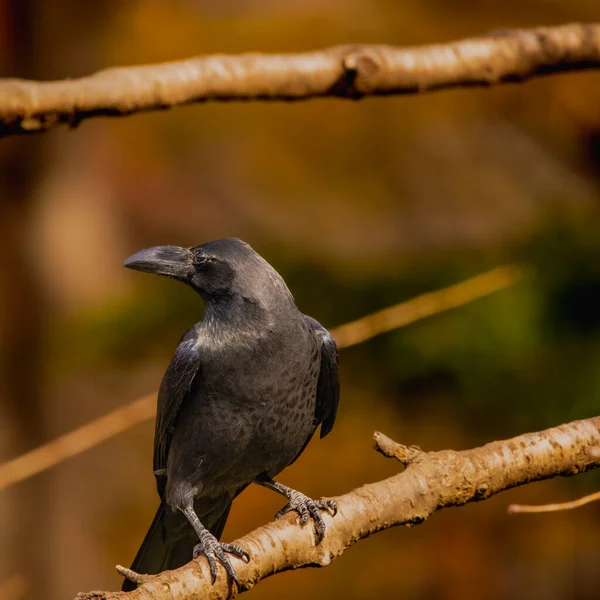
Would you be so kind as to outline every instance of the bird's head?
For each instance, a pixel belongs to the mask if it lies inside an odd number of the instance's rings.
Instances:
[[[293,300],[289,291],[280,275],[246,243],[236,238],[225,238],[190,248],[174,246],[160,246],[142,250],[130,256],[123,264],[127,268],[173,278],[189,285],[201,294],[207,304],[232,298],[241,298],[247,301],[269,305],[287,298]]]

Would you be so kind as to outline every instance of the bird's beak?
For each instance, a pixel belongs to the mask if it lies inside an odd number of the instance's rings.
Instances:
[[[132,255],[125,260],[124,266],[131,269],[149,273],[166,276],[178,279],[185,279],[189,274],[192,269],[191,257],[189,249],[175,246],[160,246],[142,250]]]

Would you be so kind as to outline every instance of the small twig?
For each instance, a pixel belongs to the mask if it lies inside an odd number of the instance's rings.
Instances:
[[[528,505],[512,504],[508,506],[507,510],[508,514],[529,513],[540,513],[560,511],[565,510],[569,510],[580,507],[589,503],[600,500],[600,492],[596,492],[594,493],[569,502],[540,505]]]
[[[406,446],[396,442],[381,432],[375,432],[374,435],[375,449],[386,457],[395,458],[401,463],[406,466],[412,462],[423,453],[420,447],[414,445],[412,446]]]
[[[128,568],[124,567],[120,565],[116,565],[115,569],[116,569],[118,573],[127,579],[139,585],[140,585],[151,579],[155,575],[151,575],[138,573]]]

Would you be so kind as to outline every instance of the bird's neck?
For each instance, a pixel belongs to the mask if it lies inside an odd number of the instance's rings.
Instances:
[[[238,332],[249,331],[265,328],[271,328],[278,319],[277,312],[257,300],[236,295],[224,297],[215,297],[205,300],[205,314],[203,322],[204,326],[212,330],[234,330]]]

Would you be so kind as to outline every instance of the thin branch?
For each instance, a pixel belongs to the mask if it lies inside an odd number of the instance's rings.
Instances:
[[[523,269],[513,265],[499,267],[444,289],[428,293],[331,330],[341,348],[347,348],[380,334],[444,311],[452,309],[515,284],[523,277]],[[156,394],[149,394],[118,409],[21,456],[0,465],[0,491],[49,468],[139,424],[153,418],[156,411]]]
[[[45,130],[62,123],[75,126],[85,119],[96,116],[119,116],[206,101],[257,100],[301,100],[325,96],[354,99],[372,95],[415,94],[445,88],[488,86],[500,83],[522,81],[541,75],[600,67],[600,24],[571,24],[561,26],[497,32],[484,36],[449,43],[405,48],[381,45],[347,45],[298,54],[274,54],[212,55],[163,64],[104,69],[93,75],[71,80],[46,82],[6,79],[0,85],[0,136],[29,133]]]
[[[591,494],[569,502],[540,505],[530,505],[512,504],[508,506],[507,511],[509,514],[528,513],[541,513],[575,509],[592,502],[600,500],[600,492],[596,492]]]
[[[388,479],[363,486],[337,499],[339,510],[335,517],[324,514],[328,530],[321,545],[315,546],[311,528],[298,526],[297,517],[289,516],[260,528],[236,541],[251,554],[250,564],[232,557],[244,592],[261,580],[276,573],[305,566],[327,566],[354,543],[379,531],[398,525],[418,525],[439,509],[486,499],[504,490],[528,483],[557,476],[569,476],[600,466],[600,459],[585,452],[585,448],[600,443],[600,416],[563,425],[542,432],[526,434],[505,441],[493,442],[476,449],[461,451],[422,452],[413,458],[404,471]],[[178,569],[145,579],[138,589],[125,595],[121,592],[95,592],[77,595],[78,600],[120,600],[126,597],[130,600],[198,600],[227,598],[229,591],[223,569],[213,587],[210,582],[210,572],[203,557]],[[383,451],[389,450],[391,441],[378,433],[376,443],[383,441]]]
[[[340,349],[359,344],[382,333],[388,332],[435,314],[461,306],[479,298],[486,296],[515,284],[523,277],[523,268],[511,265],[500,267],[445,288],[420,295],[410,300],[376,312],[336,328],[332,332]]]
[[[86,450],[130,428],[139,423],[149,420],[155,416],[156,410],[156,395],[152,394],[138,399],[48,443],[5,463],[0,466],[0,491],[14,484],[30,477]]]

